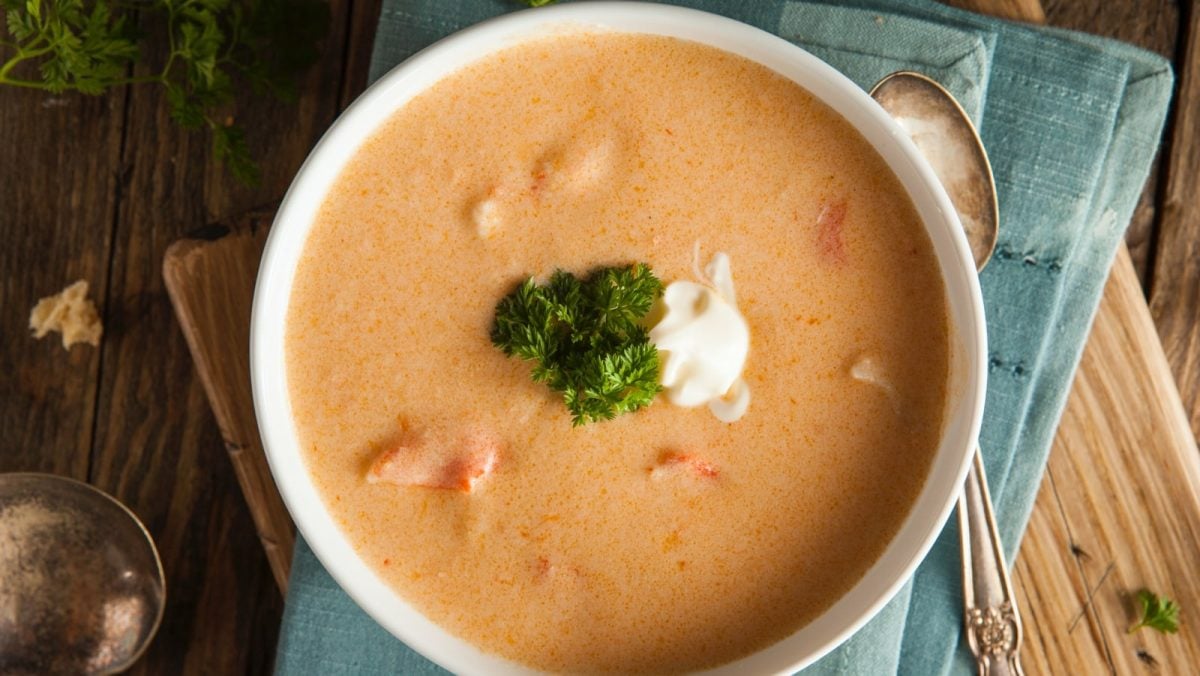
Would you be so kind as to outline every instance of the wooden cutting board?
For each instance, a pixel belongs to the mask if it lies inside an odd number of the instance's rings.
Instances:
[[[253,292],[262,250],[274,211],[247,214],[233,227],[211,226],[171,245],[165,254],[163,268],[165,285],[191,353],[278,586],[285,595],[295,538],[293,525],[272,478],[259,435],[252,400],[249,360],[249,329]]]
[[[1127,252],[1121,247],[1073,387],[1015,569],[1016,585],[1026,628],[1023,656],[1031,674],[1139,673],[1160,664],[1163,673],[1187,673],[1200,663],[1200,621],[1191,620],[1200,609],[1186,603],[1180,635],[1164,636],[1145,630],[1129,636],[1125,631],[1135,615],[1131,594],[1144,586],[1181,600],[1200,600],[1200,456]],[[253,414],[248,364],[249,320],[255,274],[272,213],[251,214],[230,227],[209,228],[201,238],[179,241],[168,250],[164,263],[164,279],[279,585],[285,592],[294,538],[293,527],[269,473]]]

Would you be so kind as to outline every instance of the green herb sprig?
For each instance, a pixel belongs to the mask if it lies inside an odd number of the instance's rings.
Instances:
[[[561,270],[554,272],[546,285],[540,285],[531,277],[498,303],[491,335],[492,343],[508,355],[535,362],[531,372],[532,379],[560,393],[577,426],[614,417],[647,406],[660,391],[658,351],[648,338],[647,329],[639,323],[662,293],[663,285],[645,264],[622,267],[602,268],[583,280]]]
[[[171,117],[185,129],[209,129],[215,157],[240,181],[253,185],[259,181],[259,168],[250,156],[245,134],[225,111],[240,88],[236,80],[246,81],[252,90],[288,101],[295,99],[295,75],[317,60],[317,43],[329,26],[329,8],[322,0],[0,0],[6,31],[0,34],[0,85],[44,90],[53,93],[72,91],[95,96],[115,87],[140,84],[162,85]],[[143,33],[134,27],[165,34],[169,49],[161,62],[133,72],[142,54]]]
[[[1132,633],[1144,627],[1148,627],[1164,633],[1177,633],[1179,620],[1179,605],[1164,597],[1160,597],[1145,588],[1138,592],[1137,597],[1141,607],[1141,616],[1138,622],[1129,628],[1128,633]]]

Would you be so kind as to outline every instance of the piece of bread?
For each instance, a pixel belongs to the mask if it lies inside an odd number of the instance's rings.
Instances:
[[[87,297],[89,283],[83,279],[72,284],[56,295],[41,298],[30,314],[30,327],[35,338],[41,338],[51,331],[61,332],[63,347],[68,350],[76,343],[87,343],[97,347],[103,330],[95,305]]]

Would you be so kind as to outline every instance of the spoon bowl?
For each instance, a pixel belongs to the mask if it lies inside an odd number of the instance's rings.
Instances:
[[[941,181],[962,223],[978,270],[982,270],[995,248],[999,224],[998,207],[993,175],[985,149],[969,117],[954,97],[935,81],[919,73],[900,71],[889,75],[876,84],[870,94],[908,134]]]
[[[51,474],[0,474],[0,674],[110,674],[125,670],[141,655],[156,632],[162,617],[165,597],[164,573],[155,546],[141,521],[115,499],[84,483]]]

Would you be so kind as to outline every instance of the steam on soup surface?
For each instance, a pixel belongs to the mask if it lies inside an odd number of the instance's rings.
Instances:
[[[304,249],[289,306],[286,353],[291,402],[309,470],[328,508],[360,554],[399,594],[437,623],[483,649],[541,669],[560,671],[676,672],[719,665],[783,639],[827,609],[865,573],[897,531],[922,486],[940,436],[949,363],[944,288],[928,238],[898,181],[861,135],[809,93],[764,67],[716,49],[669,38],[624,34],[571,34],[516,45],[450,76],[400,109],[357,151],[326,198]],[[496,303],[522,279],[560,269],[582,274],[599,266],[645,261],[663,281],[694,280],[696,243],[703,258],[727,252],[751,343],[743,376],[754,396],[744,418],[723,424],[704,407],[680,409],[664,400],[614,420],[574,428],[560,396],[530,380],[528,363],[508,358],[488,342]],[[389,452],[418,485],[367,480]]]

